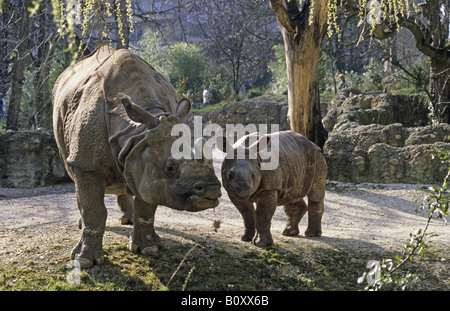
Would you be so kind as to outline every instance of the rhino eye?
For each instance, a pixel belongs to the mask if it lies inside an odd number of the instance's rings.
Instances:
[[[230,181],[233,180],[234,176],[235,178],[235,173],[236,172],[232,171],[230,172],[229,173],[228,178]]]
[[[166,164],[165,169],[165,173],[170,177],[174,176],[176,173],[176,166],[174,162],[170,159],[169,159]]]

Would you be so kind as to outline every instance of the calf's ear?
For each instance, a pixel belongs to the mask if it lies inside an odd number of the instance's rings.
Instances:
[[[197,139],[194,143],[195,157],[197,159],[201,158],[202,159],[204,163],[212,164],[213,156],[211,147],[205,138],[202,137]]]
[[[217,138],[216,145],[220,151],[221,151],[228,154],[229,152],[230,154],[233,150],[233,147],[226,138],[227,137],[222,136],[218,136]]]
[[[266,151],[270,143],[271,139],[271,137],[266,135],[264,135],[256,142],[249,147],[247,148],[250,150],[257,153],[258,155],[262,152]]]
[[[159,124],[159,119],[151,114],[141,107],[137,105],[132,102],[130,97],[120,92],[115,98],[116,103],[123,105],[126,111],[129,118],[135,122],[144,124],[148,129],[156,128]]]

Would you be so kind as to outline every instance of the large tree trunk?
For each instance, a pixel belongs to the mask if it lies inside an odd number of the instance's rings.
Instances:
[[[431,58],[430,63],[430,92],[432,95],[432,104],[434,112],[434,116],[438,122],[446,123],[450,123],[450,59],[445,59],[441,60],[436,58]]]
[[[430,8],[428,20],[428,27],[432,41],[433,46],[437,49],[436,53],[430,58],[430,92],[432,95],[432,103],[435,116],[438,122],[450,123],[450,54],[448,46],[446,44],[449,34],[448,22],[449,16],[447,15],[450,8],[446,8],[447,14],[441,18],[442,13],[441,9],[445,2],[446,1],[427,1]]]
[[[12,13],[10,10],[10,4],[4,4],[3,9],[3,14],[0,15],[0,98],[6,95],[10,85],[10,77],[11,75],[8,69],[9,68],[10,60],[9,54],[10,50],[11,40],[9,39],[11,36],[11,18]]]
[[[31,4],[31,0],[24,0],[22,10],[19,34],[19,43],[17,49],[17,55],[14,64],[11,87],[12,88],[7,118],[6,129],[16,130],[17,131],[19,127],[19,120],[20,104],[22,96],[22,90],[24,82],[24,73],[26,62],[26,56],[28,52],[28,43],[30,32],[30,27],[31,23],[28,8]]]
[[[327,25],[327,0],[315,0],[313,23],[308,25],[310,6],[311,1],[307,1],[300,12],[295,1],[287,2],[284,0],[277,1],[271,0],[271,6],[278,19],[283,36],[286,55],[286,60],[288,80],[288,102],[289,106],[288,115],[289,122],[292,130],[305,136],[321,148],[323,147],[327,138],[327,132],[323,127],[320,108],[319,89],[319,80],[318,67],[322,40],[325,34]]]
[[[321,39],[313,36],[312,34],[304,34],[300,36],[300,40],[294,40],[284,33],[284,39],[288,80],[288,103],[289,107],[288,114],[288,119],[292,130],[302,134],[322,148],[325,143],[327,136],[327,132],[322,125],[322,121],[319,93],[319,79],[318,66],[320,54],[320,47]]]

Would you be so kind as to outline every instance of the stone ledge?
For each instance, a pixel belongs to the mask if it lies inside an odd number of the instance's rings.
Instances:
[[[50,185],[62,182],[66,182],[70,180],[60,159],[58,150],[54,139],[52,133],[44,130],[37,131],[11,132],[0,133],[0,187],[19,188],[31,188]]]

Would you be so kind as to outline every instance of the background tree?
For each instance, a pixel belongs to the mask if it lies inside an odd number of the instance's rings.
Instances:
[[[217,0],[194,0],[193,5],[193,15],[203,38],[202,45],[208,55],[214,55],[216,65],[227,64],[230,71],[231,81],[231,89],[237,98],[243,85],[248,89],[263,84],[263,80],[268,80],[268,72],[267,67],[272,54],[271,49],[274,43],[279,42],[279,33],[274,31],[274,25],[276,21],[272,13],[265,3],[254,1],[230,0],[225,1]]]
[[[450,4],[450,0],[428,0],[424,2],[422,0],[404,1],[403,5],[397,5],[390,7],[390,1],[384,1],[378,0],[380,7],[380,18],[374,23],[372,28],[364,30],[360,37],[370,37],[369,31],[372,31],[373,36],[378,39],[383,40],[390,38],[397,34],[400,28],[406,29],[413,35],[416,47],[420,51],[428,58],[430,63],[429,90],[428,94],[434,111],[434,116],[438,122],[450,123],[450,47],[449,38]],[[371,9],[367,9],[368,1],[362,1],[364,7],[360,6],[361,1],[351,0],[347,0],[344,5],[346,10],[364,18]],[[386,11],[391,10],[391,14]]]
[[[32,0],[16,1],[16,12],[20,18],[17,22],[18,33],[17,40],[18,38],[16,49],[15,47],[16,54],[13,67],[11,87],[11,94],[7,111],[7,116],[6,129],[14,130],[18,130],[19,126],[19,120],[20,104],[22,96],[22,90],[24,82],[24,74],[27,56],[29,52],[28,45],[31,22],[30,12],[28,10]]]
[[[289,107],[288,118],[292,130],[302,134],[322,148],[327,138],[327,132],[322,125],[321,118],[319,92],[319,73],[318,68],[322,41],[327,29],[328,15],[328,0],[317,0],[313,1],[307,0],[270,0],[270,5],[278,20],[283,37],[286,56],[286,64],[288,80],[288,103]]]

